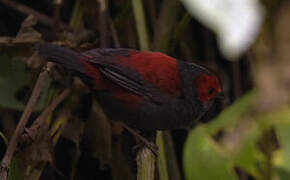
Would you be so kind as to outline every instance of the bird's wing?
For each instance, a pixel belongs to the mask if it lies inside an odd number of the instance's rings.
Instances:
[[[142,52],[134,50],[128,49],[94,49],[83,53],[88,57],[87,61],[99,69],[101,73],[118,85],[136,94],[141,96],[148,97],[156,101],[159,101],[162,95],[175,96],[179,96],[181,92],[181,82],[178,71],[177,63],[175,59],[161,53],[151,52]]]
[[[138,76],[134,76],[135,78],[132,78],[132,76],[128,76],[128,73],[125,72],[125,73],[121,71],[113,66],[107,66],[103,67],[99,67],[100,71],[107,77],[113,81],[115,83],[126,89],[127,89],[135,93],[136,94],[143,96],[148,96],[149,91],[144,87],[144,83],[142,79],[136,77]],[[136,79],[137,79],[139,80],[137,81]]]

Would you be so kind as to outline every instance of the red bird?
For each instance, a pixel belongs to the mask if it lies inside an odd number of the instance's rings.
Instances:
[[[119,48],[121,49],[93,49],[83,53],[79,53],[64,47],[47,43],[40,43],[36,47],[40,55],[49,61],[52,61],[61,64],[65,67],[78,73],[85,83],[95,92],[97,100],[103,107],[107,115],[111,118],[121,120],[131,127],[143,130],[166,130],[182,128],[186,128],[193,124],[205,114],[222,91],[220,82],[214,74],[205,68],[192,63],[188,63],[168,56],[159,52],[153,52],[147,51],[143,52],[131,49]]]

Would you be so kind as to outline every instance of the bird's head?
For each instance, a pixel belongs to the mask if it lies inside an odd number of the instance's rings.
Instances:
[[[198,76],[195,80],[195,84],[197,95],[199,99],[202,103],[207,103],[217,98],[219,98],[223,96],[222,91],[221,84],[219,80],[215,75],[205,73],[207,74],[202,74]]]

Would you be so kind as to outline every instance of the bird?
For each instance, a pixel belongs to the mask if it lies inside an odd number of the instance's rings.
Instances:
[[[146,51],[139,51],[134,49],[122,48],[99,48],[93,49],[83,52],[78,52],[74,50],[54,44],[45,42],[42,42],[35,45],[39,55],[48,61],[54,62],[61,65],[67,69],[74,72],[76,76],[79,76],[82,80],[91,90],[109,118],[120,120],[131,128],[139,130],[166,130],[181,129],[190,127],[197,123],[209,110],[217,99],[223,95],[221,82],[216,74],[202,66],[177,59],[160,52]]]

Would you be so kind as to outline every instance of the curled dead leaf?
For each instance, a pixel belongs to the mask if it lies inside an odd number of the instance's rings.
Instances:
[[[41,41],[41,34],[32,28],[35,24],[36,26],[37,20],[34,16],[30,15],[23,21],[23,22],[19,31],[16,37],[0,37],[0,52],[6,55],[11,56],[28,56],[32,54],[32,50],[35,43]]]

